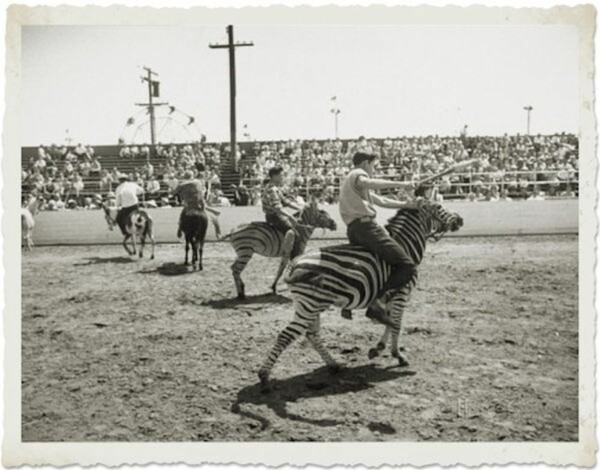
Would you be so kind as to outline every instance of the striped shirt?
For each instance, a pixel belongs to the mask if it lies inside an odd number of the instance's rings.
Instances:
[[[272,213],[277,212],[285,206],[289,206],[292,202],[289,198],[286,197],[283,191],[280,187],[273,183],[268,183],[263,192],[262,197],[262,206],[264,213]]]

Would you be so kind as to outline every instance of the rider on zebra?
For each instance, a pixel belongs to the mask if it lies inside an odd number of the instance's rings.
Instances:
[[[120,174],[118,178],[120,185],[115,189],[116,205],[119,209],[117,214],[115,220],[124,235],[127,235],[126,227],[128,223],[128,219],[130,214],[139,208],[139,201],[138,196],[143,194],[144,190],[135,182],[130,182],[128,176],[125,174]]]
[[[220,226],[217,217],[217,213],[207,207],[204,197],[206,190],[206,186],[205,181],[201,178],[194,178],[192,171],[187,171],[184,175],[184,179],[175,189],[173,194],[181,199],[184,207],[180,215],[177,233],[177,239],[182,237],[181,219],[185,211],[189,209],[196,209],[202,211],[206,209],[208,217],[212,221],[215,228],[216,237],[220,239]]]
[[[263,211],[265,214],[266,222],[285,234],[283,243],[284,249],[283,259],[292,259],[302,252],[298,242],[299,237],[295,230],[296,222],[292,216],[287,214],[282,207],[289,207],[297,211],[302,210],[291,201],[284,193],[281,187],[283,183],[283,169],[280,167],[273,167],[268,171],[269,179],[261,200]]]
[[[387,292],[401,288],[409,282],[416,271],[416,267],[405,248],[393,239],[385,229],[377,224],[375,219],[376,215],[375,205],[386,208],[394,209],[405,208],[418,208],[421,204],[420,199],[412,203],[403,202],[379,196],[371,191],[390,188],[413,187],[411,182],[392,181],[372,178],[378,158],[377,154],[361,152],[357,152],[353,157],[354,167],[341,183],[339,203],[341,218],[347,226],[347,235],[350,243],[364,247],[384,260],[393,267],[392,274],[377,297],[367,309],[367,317],[387,325],[389,321],[386,312],[384,299]],[[343,309],[342,314],[345,318],[351,319],[351,311]]]

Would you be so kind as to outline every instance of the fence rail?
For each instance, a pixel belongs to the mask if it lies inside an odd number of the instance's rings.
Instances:
[[[516,187],[522,190],[529,190],[538,191],[543,188],[551,191],[554,189],[558,190],[578,192],[578,172],[565,170],[525,171],[514,171],[483,172],[475,171],[453,173],[435,183],[439,188],[441,194],[456,195],[464,194],[463,190],[468,189],[468,194],[479,188],[486,188],[495,185],[499,191],[508,191]],[[308,196],[315,191],[320,191],[329,186],[334,187],[334,194],[338,194],[340,181],[343,177],[337,176],[333,179],[313,184],[314,178],[308,178],[309,182],[296,186]],[[417,182],[430,174],[403,173],[397,175],[377,174],[373,177],[383,179]],[[262,184],[264,180],[258,179],[243,179],[244,185],[251,187]],[[444,184],[440,185],[441,180]],[[292,186],[296,185],[292,182]]]
[[[551,194],[568,191],[578,196],[578,172],[562,170],[548,170],[546,171],[514,171],[480,172],[474,171],[454,173],[445,178],[444,185],[439,186],[439,192],[447,198],[461,198],[479,189],[486,190],[495,185],[500,192],[506,192],[510,195],[523,197],[527,192],[546,191]],[[307,197],[315,193],[322,193],[328,187],[333,187],[333,196],[338,196],[341,176],[337,176],[331,181],[326,181],[319,183],[314,183],[312,178],[300,185],[295,185],[299,192]],[[393,175],[379,174],[374,177],[385,179],[417,182],[428,175],[409,173],[403,173],[399,175]],[[148,199],[158,199],[171,196],[170,192],[161,184],[161,190],[154,195],[147,194]],[[256,186],[262,186],[264,180],[256,178],[252,179],[242,178],[243,183],[250,189]],[[82,198],[98,194],[105,195],[106,191],[89,191],[85,190],[78,192],[77,198]],[[31,189],[28,184],[22,184],[22,191],[24,195]],[[75,192],[71,189],[67,189],[64,194],[71,194]],[[545,178],[548,174],[552,178]],[[388,190],[388,194],[394,191]]]

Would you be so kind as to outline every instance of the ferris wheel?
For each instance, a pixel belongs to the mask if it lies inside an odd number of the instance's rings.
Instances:
[[[157,73],[148,67],[144,66],[145,76],[141,76],[142,83],[146,83],[148,87],[148,103],[136,103],[136,106],[142,106],[141,110],[129,117],[122,129],[119,139],[120,145],[135,144],[163,144],[197,142],[205,141],[205,137],[195,123],[195,118],[167,102],[155,102],[153,98],[160,98],[160,84]]]
[[[168,106],[155,108],[156,143],[164,144],[190,142],[199,142],[203,140],[204,136],[197,125],[194,117],[178,109],[174,106]],[[151,122],[149,110],[142,109],[128,118],[122,129],[119,139],[120,143],[129,145],[134,144],[138,145],[148,143],[149,139]]]

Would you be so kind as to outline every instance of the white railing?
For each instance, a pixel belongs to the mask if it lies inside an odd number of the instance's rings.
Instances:
[[[578,192],[578,181],[577,172],[568,170],[520,171],[510,171],[485,172],[473,171],[457,173],[453,173],[447,177],[446,182],[440,193],[452,196],[466,195],[478,187],[485,187],[496,185],[499,191],[504,191],[516,187],[522,189],[534,191],[542,187],[569,189]],[[333,186],[336,196],[339,191],[339,185],[342,177],[337,175],[332,181],[315,184],[310,182],[311,178],[307,177],[307,181],[300,185],[301,191],[307,196],[314,191],[321,191],[328,186]],[[430,174],[421,174],[403,173],[396,175],[373,175],[377,178],[393,180],[412,181],[416,183]],[[242,180],[247,187],[262,185],[263,179],[245,179]],[[557,180],[549,179],[537,180],[538,175],[547,175],[556,176]],[[440,184],[441,180],[437,180],[436,184]]]

